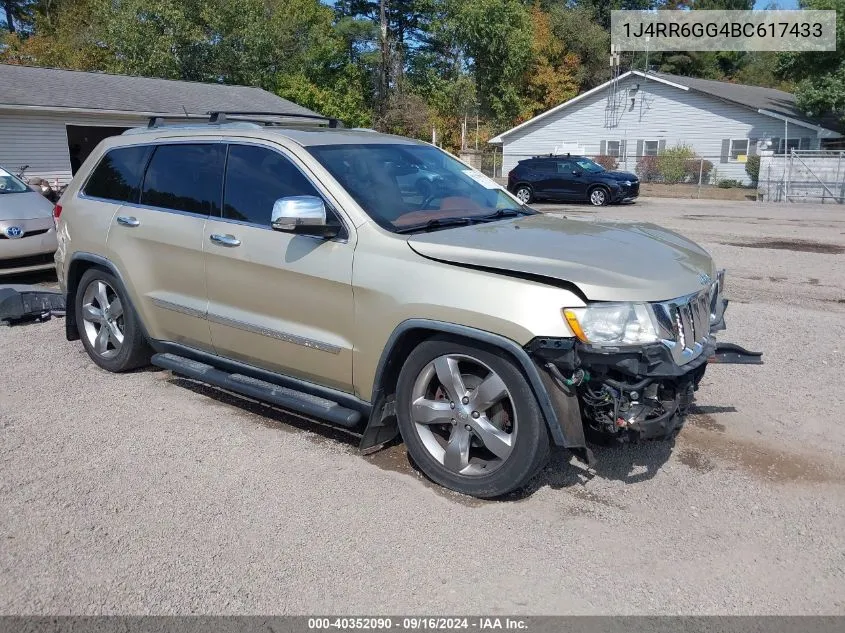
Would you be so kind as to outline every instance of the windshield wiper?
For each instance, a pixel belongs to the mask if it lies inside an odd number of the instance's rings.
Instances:
[[[417,232],[419,231],[423,232],[453,226],[459,226],[468,225],[481,218],[453,217],[454,218],[433,219],[423,223],[395,229],[396,233],[404,234]]]
[[[476,217],[475,219],[484,221],[495,220],[508,217],[514,217],[522,215],[532,215],[537,213],[535,211],[524,208],[506,208],[504,209],[500,209],[490,214]]]

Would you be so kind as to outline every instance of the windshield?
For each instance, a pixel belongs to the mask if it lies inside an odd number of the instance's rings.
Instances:
[[[9,193],[20,193],[30,191],[27,185],[7,171],[0,167],[0,194]]]
[[[596,173],[605,171],[605,168],[589,159],[585,158],[580,158],[575,161],[577,164],[579,166],[586,171]]]
[[[433,146],[408,144],[346,144],[308,147],[309,151],[334,177],[378,224],[392,231],[407,231],[419,226],[420,230],[450,226],[450,221],[459,218],[467,223],[497,219],[513,213],[533,213],[509,195],[493,180],[470,168]]]

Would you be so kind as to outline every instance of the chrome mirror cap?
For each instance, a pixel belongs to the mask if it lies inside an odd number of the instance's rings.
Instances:
[[[298,227],[325,227],[327,223],[326,209],[323,201],[320,197],[303,195],[305,196],[292,196],[281,198],[275,201],[272,211],[271,222],[273,229],[284,231],[296,231]]]

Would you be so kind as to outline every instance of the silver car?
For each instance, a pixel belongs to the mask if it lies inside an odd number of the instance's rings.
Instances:
[[[55,265],[53,255],[57,248],[56,230],[53,215],[54,205],[42,195],[32,190],[21,180],[0,166],[0,276],[53,269]]]

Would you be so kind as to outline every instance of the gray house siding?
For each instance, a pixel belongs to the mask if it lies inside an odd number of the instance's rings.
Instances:
[[[508,135],[503,138],[503,173],[507,173],[520,160],[534,155],[564,151],[575,151],[579,148],[589,156],[607,153],[607,141],[616,141],[625,146],[625,155],[620,161],[619,169],[635,171],[638,154],[643,154],[645,141],[657,141],[661,148],[682,144],[690,144],[696,153],[715,164],[711,178],[718,179],[730,178],[748,182],[744,163],[731,161],[727,155],[731,139],[771,140],[784,138],[784,122],[728,102],[690,90],[685,90],[650,79],[632,76],[619,82],[615,110],[608,110],[608,87]],[[818,149],[819,141],[815,130],[789,123],[787,133],[789,139],[803,139],[801,149]],[[749,152],[756,153],[756,143],[751,141]],[[631,91],[637,83],[640,89]]]

